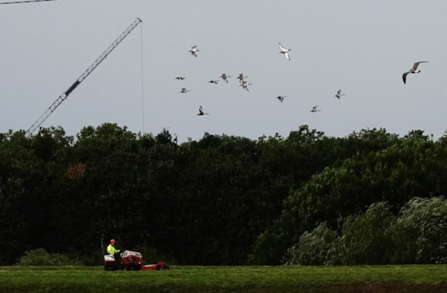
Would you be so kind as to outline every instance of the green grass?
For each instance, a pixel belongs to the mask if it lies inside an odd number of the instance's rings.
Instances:
[[[413,265],[409,266],[368,266],[346,267],[216,267],[190,266],[172,266],[171,270],[159,271],[145,271],[129,272],[125,271],[105,272],[102,267],[0,267],[0,292],[37,292],[55,292],[59,293],[92,292],[266,292],[347,292],[365,292],[366,288],[376,288],[372,292],[445,292],[447,288],[447,265]]]

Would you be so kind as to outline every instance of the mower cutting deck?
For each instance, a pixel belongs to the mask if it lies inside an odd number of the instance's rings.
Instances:
[[[170,269],[170,267],[166,264],[162,262],[159,262],[156,264],[145,265],[141,267],[141,270],[161,270]]]

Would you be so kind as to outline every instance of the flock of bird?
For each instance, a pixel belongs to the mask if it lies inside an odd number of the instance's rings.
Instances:
[[[419,64],[423,63],[427,63],[430,61],[420,61],[415,63],[414,63],[413,67],[407,71],[403,73],[402,77],[404,84],[406,84],[407,74],[416,74],[421,72],[418,68]],[[244,76],[242,72],[236,77],[239,81],[240,85],[244,90],[249,91],[248,86],[252,84],[248,83],[245,79],[249,76]],[[292,49],[287,49],[280,43],[278,43],[280,48],[280,52],[279,53],[284,55],[286,59],[291,60],[289,53]],[[197,52],[201,51],[196,46],[192,46],[189,52],[192,56],[197,57]],[[221,73],[223,74],[219,77],[228,84],[228,80],[231,76],[225,73]],[[341,93],[341,89],[337,91],[334,97],[339,99],[346,94]],[[204,112],[202,106],[199,107],[199,113],[196,115],[199,116],[207,115],[209,114]],[[313,106],[310,112],[312,113],[319,112],[322,111],[318,109],[319,106]],[[280,102],[284,102],[286,96],[278,96],[276,97]],[[179,93],[187,93],[191,91],[183,87]],[[185,80],[186,77],[179,76],[174,79],[181,80]],[[209,83],[218,84],[219,80],[210,80]]]

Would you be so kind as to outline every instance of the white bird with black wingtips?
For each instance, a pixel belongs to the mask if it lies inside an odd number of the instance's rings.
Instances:
[[[322,110],[318,110],[317,107],[319,106],[313,106],[312,110],[309,112],[314,112],[312,113],[317,112],[321,111]]]
[[[339,90],[338,90],[336,95],[334,96],[337,97],[339,99],[341,98],[339,97],[346,95],[341,93],[341,89]]]
[[[224,73],[219,77],[221,78],[227,83],[228,83],[228,79],[226,79],[231,77],[231,76]]]
[[[197,46],[193,46],[189,51],[193,56],[197,57],[196,51],[197,52],[200,50],[196,48],[198,47]]]
[[[287,49],[282,46],[281,43],[278,43],[280,47],[280,50],[282,50],[278,53],[284,54],[284,55],[289,61],[291,60],[289,55],[289,51],[291,51],[291,49]]]
[[[287,96],[277,96],[277,99],[281,102],[283,102],[286,97]]]
[[[247,91],[249,91],[248,86],[252,84],[250,83],[245,82],[247,81],[242,81],[240,86],[243,86],[241,87]]]
[[[248,78],[248,76],[244,76],[242,72],[240,75],[236,78],[240,80],[238,81],[242,84],[244,80],[244,78]]]
[[[199,107],[199,113],[195,116],[199,116],[208,115],[208,113],[205,113],[203,110],[202,106]]]

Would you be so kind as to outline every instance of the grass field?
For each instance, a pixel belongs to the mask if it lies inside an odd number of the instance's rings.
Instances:
[[[159,271],[141,271],[131,272],[125,271],[105,272],[102,267],[0,267],[0,292],[21,292],[55,292],[59,293],[96,292],[239,292],[415,292],[447,292],[447,265],[412,265],[410,266],[370,266],[348,267],[213,267],[191,266],[172,266],[171,270]]]

